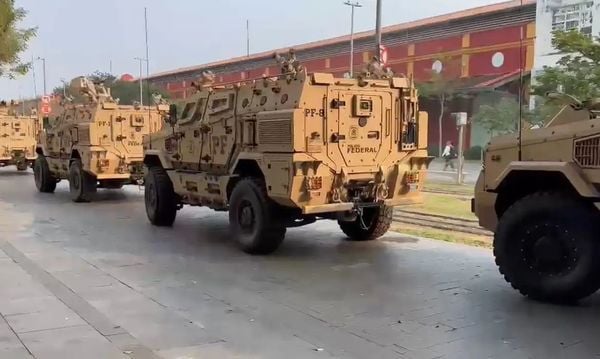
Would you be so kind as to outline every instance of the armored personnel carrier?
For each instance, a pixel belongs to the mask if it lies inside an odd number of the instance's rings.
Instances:
[[[143,180],[143,153],[142,142],[143,136],[158,131],[162,128],[164,114],[168,109],[168,104],[161,103],[154,107],[134,105],[121,105],[111,95],[109,89],[84,77],[78,77],[71,81],[70,91],[80,94],[84,99],[82,103],[64,102],[57,113],[43,119],[43,129],[36,149],[38,156],[34,165],[35,184],[40,192],[54,192],[57,182],[68,179],[72,199],[76,202],[90,201],[98,188],[120,188],[126,184],[141,184]]]
[[[512,286],[524,295],[540,300],[558,302],[575,301],[590,295],[600,288],[600,183],[600,99],[582,102],[564,95],[552,96],[568,103],[544,128],[523,130],[520,141],[518,135],[506,135],[493,138],[486,148],[482,171],[476,185],[473,209],[479,219],[480,225],[494,232],[494,254],[501,273]]]
[[[8,103],[5,101],[0,101],[0,167],[15,165],[18,171],[25,171],[28,167],[32,165],[36,157],[36,138],[38,131],[38,122],[34,112],[28,116],[23,113],[19,114],[17,108],[18,104],[12,101]]]
[[[177,211],[184,205],[205,206],[216,210],[229,211],[229,221],[235,238],[244,251],[254,254],[266,254],[275,250],[283,240],[287,228],[305,225],[322,218],[337,220],[342,230],[350,239],[359,241],[376,239],[386,233],[390,226],[393,206],[417,203],[421,200],[420,189],[430,159],[427,155],[427,114],[419,111],[416,90],[412,81],[403,77],[393,77],[388,73],[363,73],[359,79],[338,78],[326,73],[308,74],[292,54],[288,59],[277,55],[283,73],[276,77],[266,77],[230,86],[216,87],[211,84],[214,75],[207,73],[196,87],[198,91],[194,100],[186,104],[179,118],[175,118],[176,108],[170,108],[172,128],[165,128],[145,143],[144,162],[148,169],[145,184],[145,205],[150,222],[158,226],[169,226],[174,223]]]

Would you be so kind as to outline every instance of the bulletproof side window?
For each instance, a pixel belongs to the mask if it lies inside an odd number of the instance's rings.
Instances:
[[[191,121],[193,116],[196,105],[196,102],[189,102],[188,104],[187,102],[181,114],[180,118],[179,123],[186,123]]]
[[[193,122],[200,120],[203,117],[207,101],[207,98],[203,97],[204,98],[200,98],[194,112],[192,119]]]

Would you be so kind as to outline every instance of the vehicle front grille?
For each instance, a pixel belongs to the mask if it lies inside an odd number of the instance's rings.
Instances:
[[[596,168],[600,167],[600,137],[593,137],[575,141],[574,156],[575,161],[582,167],[590,168],[591,167]]]

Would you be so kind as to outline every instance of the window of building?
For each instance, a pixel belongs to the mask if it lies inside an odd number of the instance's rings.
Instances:
[[[587,35],[591,35],[592,31],[592,22],[593,16],[592,14],[593,2],[591,1],[576,4],[554,8],[552,14],[553,21],[552,26],[552,31],[566,31],[575,30]]]

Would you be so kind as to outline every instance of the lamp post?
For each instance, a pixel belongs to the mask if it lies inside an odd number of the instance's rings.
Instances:
[[[147,60],[143,58],[136,57],[133,59],[139,61],[139,85],[140,97],[139,95],[140,101],[140,105],[143,106],[143,61],[147,61]]]
[[[43,95],[47,95],[46,78],[46,59],[41,57],[37,57],[36,60],[41,60],[43,64]]]
[[[363,7],[362,6],[361,4],[357,2],[353,3],[349,1],[347,1],[343,4],[351,7],[351,23],[350,44],[350,69],[349,73],[351,78],[353,77],[353,71],[354,63],[353,65],[354,45],[354,16],[355,8],[359,7]]]
[[[377,0],[376,21],[376,25],[375,42],[376,48],[375,53],[381,64],[381,50],[382,44],[381,25],[382,3],[383,0]]]

